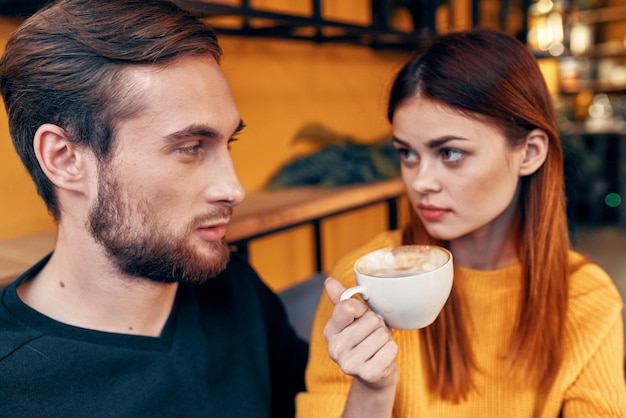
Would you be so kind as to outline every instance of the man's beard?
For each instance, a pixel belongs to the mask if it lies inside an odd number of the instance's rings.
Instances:
[[[195,233],[196,227],[213,219],[230,218],[232,207],[221,207],[208,214],[194,218],[183,235],[177,236],[169,229],[166,222],[159,222],[151,205],[146,201],[141,201],[131,204],[128,196],[122,197],[121,187],[115,180],[109,179],[106,173],[110,168],[102,167],[98,190],[98,198],[89,215],[88,226],[94,239],[103,246],[114,265],[124,274],[157,282],[188,282],[201,283],[215,276],[225,268],[231,251],[224,241],[202,243],[208,247],[207,254],[202,254],[187,242]]]

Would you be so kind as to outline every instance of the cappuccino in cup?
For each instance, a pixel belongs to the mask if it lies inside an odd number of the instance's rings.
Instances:
[[[445,304],[451,291],[453,280],[453,267],[452,254],[445,248],[429,245],[403,245],[403,246],[384,248],[369,253],[359,258],[354,265],[354,269],[357,285],[345,290],[341,296],[342,301],[359,293],[366,302],[390,327],[398,329],[414,329],[426,327],[434,321]]]
[[[451,256],[447,251],[437,246],[417,245],[407,245],[403,246],[387,248],[375,251],[366,256],[360,258],[355,264],[355,269],[361,273],[370,276],[391,278],[398,277],[403,277],[426,273],[434,270],[442,266],[448,261]]]

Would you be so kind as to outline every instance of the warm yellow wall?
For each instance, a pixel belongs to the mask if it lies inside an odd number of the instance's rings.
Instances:
[[[6,115],[3,106],[0,115],[0,239],[8,238],[53,228],[54,226],[50,217],[47,213],[44,205],[38,196],[32,183],[15,152],[9,137]],[[19,19],[0,18],[0,47],[3,52],[5,42],[8,36],[19,24]]]
[[[320,122],[333,129],[365,140],[376,139],[389,132],[389,126],[384,116],[386,95],[392,77],[406,58],[406,54],[375,52],[366,48],[341,45],[317,45],[301,42],[221,37],[224,53],[223,68],[228,77],[243,118],[247,125],[238,142],[233,145],[232,154],[242,182],[250,192],[261,188],[277,168],[301,151],[292,144],[292,139],[301,126],[309,122]],[[311,228],[303,227],[298,230],[259,240],[251,246],[251,262],[263,276],[278,289],[314,273]],[[341,254],[366,241],[385,227],[385,211],[383,206],[361,211],[355,215],[345,215],[325,222],[323,229],[326,244],[324,251],[326,261],[325,270]]]
[[[222,37],[221,41],[224,51],[222,66],[230,82],[235,98],[247,127],[239,137],[241,141],[233,144],[232,152],[239,169],[242,182],[253,190],[261,187],[275,170],[299,150],[292,143],[293,136],[305,123],[320,122],[335,130],[368,140],[375,139],[389,132],[389,127],[384,116],[386,93],[391,79],[407,55],[375,52],[366,48],[340,45],[316,45],[304,42]]]

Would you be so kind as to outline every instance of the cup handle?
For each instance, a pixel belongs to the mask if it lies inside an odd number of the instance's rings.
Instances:
[[[340,297],[340,301],[343,301],[350,298],[356,294],[360,294],[361,296],[364,300],[368,300],[369,298],[369,293],[368,289],[364,286],[360,285],[358,285],[347,289],[342,293]]]

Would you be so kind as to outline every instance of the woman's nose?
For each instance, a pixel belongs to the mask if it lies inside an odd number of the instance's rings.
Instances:
[[[422,164],[414,173],[412,178],[410,182],[410,187],[415,191],[422,194],[435,192],[440,190],[440,184],[437,178],[435,167],[427,164]]]

